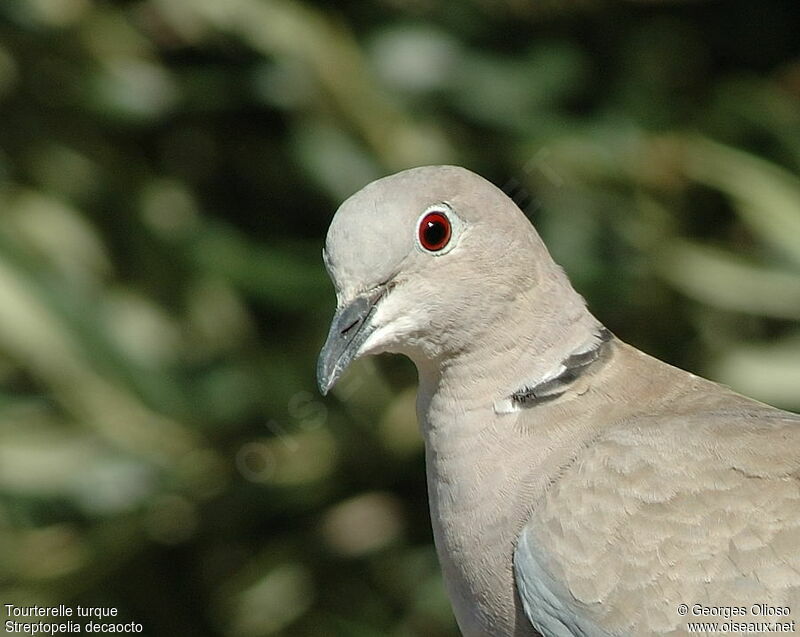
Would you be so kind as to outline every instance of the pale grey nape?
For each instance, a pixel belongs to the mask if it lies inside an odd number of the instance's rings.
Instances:
[[[344,202],[332,220],[325,247],[326,263],[337,291],[338,307],[317,371],[325,393],[354,357],[388,351],[407,354],[419,369],[418,415],[424,439],[433,530],[447,590],[464,635],[515,636],[542,635],[688,635],[687,621],[725,621],[719,617],[693,616],[692,608],[734,607],[748,611],[733,622],[788,622],[800,618],[800,417],[740,396],[728,389],[658,361],[613,337],[589,312],[524,215],[497,187],[463,168],[442,166],[412,169],[374,182]],[[447,217],[452,233],[444,248],[428,251],[418,238],[421,219],[431,209]],[[753,604],[792,609],[789,616],[755,616]],[[690,606],[688,617],[677,613],[682,602]]]

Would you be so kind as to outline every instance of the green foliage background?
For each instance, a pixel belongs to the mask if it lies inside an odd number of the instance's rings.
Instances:
[[[795,0],[687,2],[386,0],[374,3],[273,0],[4,0],[0,5],[0,603],[115,607],[153,636],[376,635],[455,635],[430,539],[421,448],[413,411],[415,371],[405,360],[359,363],[329,400],[316,395],[313,367],[334,303],[319,255],[324,233],[338,202],[373,178],[413,165],[458,162],[503,186],[529,214],[596,314],[619,336],[664,359],[786,408],[800,410],[800,7]]]

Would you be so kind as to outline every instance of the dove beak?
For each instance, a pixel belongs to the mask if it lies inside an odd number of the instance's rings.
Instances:
[[[341,305],[334,315],[326,341],[320,353],[317,366],[317,380],[321,394],[326,395],[352,361],[358,357],[361,347],[377,326],[371,321],[377,304],[387,291],[387,285],[381,285],[367,292],[360,294],[350,301]]]

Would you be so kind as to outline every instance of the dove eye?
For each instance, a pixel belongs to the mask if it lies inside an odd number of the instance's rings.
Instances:
[[[424,215],[419,222],[418,231],[418,237],[420,245],[426,250],[430,252],[438,252],[445,248],[450,241],[452,234],[452,227],[449,219],[443,212],[437,211],[431,211]]]

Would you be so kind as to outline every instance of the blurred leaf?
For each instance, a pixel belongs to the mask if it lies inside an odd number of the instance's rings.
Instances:
[[[765,241],[769,243],[800,266],[800,179],[773,164],[742,151],[732,149],[707,140],[696,139],[688,142],[686,168],[688,176],[700,182],[719,189],[731,197],[741,218]]]
[[[225,634],[234,637],[262,637],[275,634],[286,627],[304,613],[313,601],[313,583],[307,571],[300,565],[292,563],[278,566],[264,574],[229,600],[231,608],[231,617]]]
[[[429,25],[413,24],[402,24],[384,29],[375,35],[371,47],[370,61],[383,81],[395,91],[400,98],[445,89],[449,86],[465,52],[458,41],[450,34],[445,31]]]
[[[450,81],[454,94],[454,102],[468,115],[484,123],[513,131],[527,133],[541,128],[543,118],[556,119],[555,108],[559,103],[575,93],[583,78],[584,66],[580,53],[570,46],[552,45],[538,47],[523,57],[508,58],[494,57],[483,53],[476,55],[462,55]]]
[[[769,345],[755,344],[734,345],[713,362],[711,368],[714,377],[725,383],[736,387],[750,395],[771,404],[782,406],[789,409],[800,410],[800,335],[796,333]]]
[[[453,153],[437,129],[418,124],[397,109],[372,83],[359,49],[346,29],[323,13],[307,5],[284,0],[261,2],[257,0],[230,0],[222,4],[212,0],[180,0],[184,9],[193,13],[217,28],[235,35],[264,55],[283,55],[298,59],[310,67],[335,106],[361,134],[367,143],[388,167],[399,169],[422,163],[443,163]]]
[[[786,149],[794,156],[795,168],[800,168],[800,109],[794,96],[784,88],[769,79],[750,75],[743,77],[736,77],[721,81],[715,92],[715,101],[711,113],[713,123],[729,137],[740,138],[754,130],[769,137]]]
[[[665,247],[660,257],[660,273],[682,291],[697,300],[728,310],[779,318],[800,320],[800,275],[778,270],[773,270],[749,263],[737,256],[714,248],[684,241],[674,241]]]
[[[5,210],[2,232],[12,240],[20,250],[26,250],[35,258],[41,259],[61,277],[80,288],[91,290],[99,287],[104,277],[110,273],[110,258],[94,228],[75,210],[57,199],[38,192],[20,189],[1,192],[0,199]]]
[[[163,117],[173,108],[179,97],[178,89],[169,73],[158,65],[136,58],[112,58],[105,60],[100,68],[94,71],[89,81],[91,99],[89,106],[102,116],[118,118],[125,121],[140,122]]]
[[[325,188],[334,200],[339,201],[346,199],[349,195],[381,176],[381,170],[364,150],[355,145],[352,139],[337,127],[311,122],[298,127],[295,133],[294,142],[296,152],[312,178]]]
[[[190,246],[190,258],[206,273],[229,281],[234,285],[283,309],[296,311],[307,308],[308,300],[316,297],[328,290],[329,282],[317,264],[297,256],[299,251],[275,245],[268,248],[252,244],[230,227],[217,223],[197,231]]]

